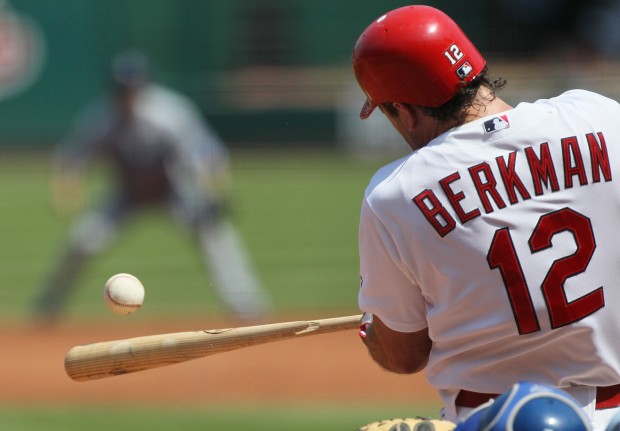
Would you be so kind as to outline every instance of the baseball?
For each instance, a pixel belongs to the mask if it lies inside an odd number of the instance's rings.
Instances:
[[[113,276],[105,283],[104,290],[104,300],[109,309],[116,314],[125,315],[129,314],[139,309],[142,305],[144,299],[145,291],[141,282],[133,275],[125,273],[121,273]]]

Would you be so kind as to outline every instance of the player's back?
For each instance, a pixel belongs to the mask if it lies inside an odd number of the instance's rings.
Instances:
[[[561,387],[572,385],[612,385],[620,382],[620,344],[616,341],[620,318],[614,306],[620,303],[620,290],[616,286],[620,277],[620,237],[616,224],[620,217],[620,190],[614,177],[620,174],[620,109],[614,101],[583,91],[572,91],[554,99],[521,105],[503,114],[468,123],[441,136],[422,149],[378,172],[367,190],[366,205],[391,235],[401,268],[420,289],[433,346],[427,370],[429,381],[449,394],[462,389],[496,394],[523,377]],[[418,330],[414,325],[399,330]]]

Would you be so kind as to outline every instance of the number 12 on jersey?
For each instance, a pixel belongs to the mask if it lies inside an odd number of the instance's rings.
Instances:
[[[589,218],[569,208],[565,208],[541,216],[529,239],[529,247],[532,254],[551,247],[553,235],[567,231],[572,232],[577,248],[575,253],[552,261],[541,286],[542,293],[549,316],[552,330],[578,321],[604,307],[603,287],[599,287],[581,297],[569,302],[567,298],[564,285],[567,279],[585,271],[595,251],[596,244],[591,223]],[[530,292],[508,228],[500,228],[495,233],[487,257],[488,263],[491,269],[499,269],[501,274],[512,309],[518,330],[521,335],[540,331],[540,325],[533,304]]]

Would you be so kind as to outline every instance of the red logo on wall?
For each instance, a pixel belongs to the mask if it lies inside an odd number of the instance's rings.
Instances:
[[[43,41],[37,27],[28,19],[18,15],[8,7],[5,1],[0,7],[0,97],[12,95],[26,88],[33,83],[39,74],[43,57]]]

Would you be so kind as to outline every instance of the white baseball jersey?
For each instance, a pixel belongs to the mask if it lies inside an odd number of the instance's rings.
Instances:
[[[428,327],[433,344],[426,372],[428,381],[438,389],[449,411],[460,388],[486,393],[502,393],[518,380],[531,380],[563,388],[575,385],[606,386],[620,383],[620,257],[620,188],[613,181],[620,181],[620,104],[588,91],[574,90],[552,99],[522,104],[502,114],[478,119],[440,135],[423,148],[380,169],[371,180],[362,205],[359,237],[361,279],[359,302],[361,310],[378,315],[394,331],[413,332]]]

